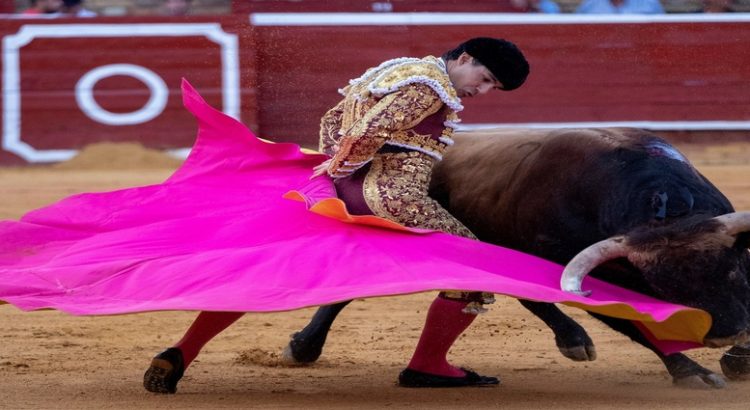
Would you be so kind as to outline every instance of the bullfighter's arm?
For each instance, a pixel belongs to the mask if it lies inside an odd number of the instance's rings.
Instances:
[[[343,98],[336,106],[327,111],[325,115],[321,118],[319,138],[319,151],[330,156],[331,156],[335,153],[334,147],[338,142],[340,135],[339,133],[341,129],[342,123],[343,109],[345,101]]]
[[[338,149],[332,159],[328,168],[328,174],[334,178],[346,177],[370,161],[374,155],[387,141],[393,132],[410,129],[414,127],[427,117],[435,113],[443,106],[443,102],[435,91],[427,85],[417,83],[404,86],[380,99],[359,121],[355,122],[351,128],[345,132],[339,140]]]

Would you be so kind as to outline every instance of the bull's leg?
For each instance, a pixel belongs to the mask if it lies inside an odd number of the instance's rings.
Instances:
[[[562,355],[575,361],[593,361],[596,357],[596,351],[592,341],[583,327],[562,312],[554,304],[538,302],[534,302],[526,300],[519,300],[521,304],[544,322],[553,332],[555,336],[555,342]]]
[[[345,306],[346,306],[352,301],[344,301],[336,304],[321,306],[316,312],[308,325],[300,331],[293,334],[288,346],[284,350],[282,356],[285,361],[290,364],[302,364],[315,362],[320,356],[331,326],[337,316]]]
[[[673,383],[678,386],[689,388],[722,388],[726,386],[726,382],[723,377],[701,366],[691,359],[681,353],[665,355],[652,345],[636,326],[630,321],[608,317],[590,312],[590,314],[603,322],[612,328],[626,335],[636,342],[651,350],[661,359],[670,375],[673,377]]]

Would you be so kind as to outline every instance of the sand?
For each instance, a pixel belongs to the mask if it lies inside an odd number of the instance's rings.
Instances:
[[[750,382],[731,382],[723,390],[688,390],[671,386],[671,379],[656,356],[576,309],[562,308],[586,327],[597,347],[598,360],[581,364],[564,358],[556,349],[551,331],[512,299],[501,296],[489,313],[479,318],[450,352],[451,361],[502,378],[499,387],[474,389],[406,389],[395,386],[396,375],[406,363],[418,338],[426,309],[434,293],[356,301],[342,313],[333,330],[320,362],[302,369],[279,366],[278,355],[291,333],[303,326],[312,314],[312,309],[272,314],[249,314],[208,345],[182,381],[177,395],[163,396],[147,393],[141,386],[142,375],[153,355],[176,340],[195,315],[191,312],[165,312],[103,317],[76,317],[53,311],[25,313],[9,305],[0,306],[0,409],[104,409],[339,408],[439,408],[672,409],[699,408],[746,409],[750,406]],[[99,191],[160,182],[170,175],[176,164],[173,160],[135,146],[93,146],[68,164],[54,167],[0,168],[0,219],[18,218],[25,212],[77,192]],[[738,209],[750,211],[750,142],[720,145],[683,145],[679,146],[702,172],[726,193]],[[704,366],[719,373],[720,350],[703,349],[687,352]],[[131,159],[123,163],[116,159],[124,155]]]

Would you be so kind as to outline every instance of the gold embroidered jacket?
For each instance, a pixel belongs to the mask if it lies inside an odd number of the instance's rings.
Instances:
[[[320,132],[320,150],[333,156],[328,172],[333,178],[346,177],[369,162],[380,148],[387,144],[422,152],[440,160],[447,147],[453,143],[451,138],[455,124],[459,121],[456,113],[463,109],[449,78],[442,59],[429,56],[423,59],[411,58],[401,58],[387,61],[379,66],[367,70],[363,76],[350,81],[349,85],[340,91],[345,97],[322,117]],[[435,127],[418,127],[428,117],[433,124],[438,119],[436,136]]]

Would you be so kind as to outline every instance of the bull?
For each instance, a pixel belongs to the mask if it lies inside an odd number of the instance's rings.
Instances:
[[[714,320],[703,344],[710,347],[734,346],[719,360],[724,375],[732,379],[750,379],[750,278],[750,212],[736,213],[728,199],[675,148],[664,140],[641,129],[614,129],[500,130],[475,131],[456,134],[455,145],[434,170],[429,194],[472,230],[480,240],[532,254],[567,266],[560,283],[565,290],[582,293],[581,282],[587,274],[610,283],[666,301],[706,310]],[[683,354],[662,354],[630,321],[590,313],[596,318],[657,354],[678,386],[724,388],[725,378],[705,368]],[[552,304],[521,300],[521,304],[546,323],[554,333],[556,344],[563,355],[577,361],[594,360],[597,352],[586,330]],[[349,301],[319,308],[309,325],[295,334],[285,350],[285,359],[298,363],[314,362],[318,358],[334,318]]]

